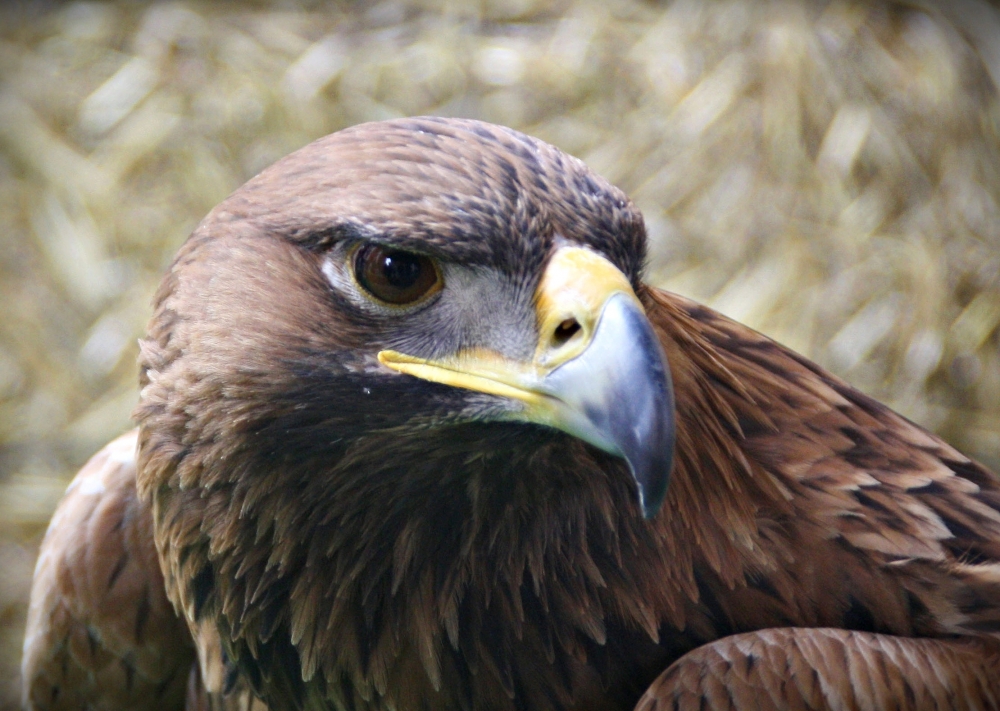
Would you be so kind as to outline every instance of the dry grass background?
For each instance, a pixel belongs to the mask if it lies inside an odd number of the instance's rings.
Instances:
[[[649,276],[655,283],[699,299],[805,353],[990,465],[1000,466],[1000,12],[980,0],[905,3],[597,0],[493,0],[481,3],[389,0],[378,4],[118,2],[10,6],[0,8],[0,709],[16,707],[20,642],[34,551],[51,512],[73,471],[110,437],[127,427],[136,395],[135,353],[153,289],[177,246],[215,203],[271,161],[325,133],[362,121],[423,113],[470,116],[515,126],[576,154],[633,196],[646,215],[653,245]]]

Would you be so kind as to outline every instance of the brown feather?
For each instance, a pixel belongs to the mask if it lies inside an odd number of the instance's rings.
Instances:
[[[54,515],[41,549],[34,577],[22,668],[26,708],[36,709],[125,708],[134,709],[183,709],[184,690],[195,653],[182,620],[176,616],[167,599],[152,538],[152,526],[148,508],[137,498],[135,488],[135,431],[117,439],[92,458],[77,475]]]
[[[988,710],[1000,708],[996,678],[1000,670],[1000,648],[995,641],[980,638],[956,640],[912,639],[826,628],[783,628],[734,635],[696,649],[673,664],[648,688],[635,711],[702,711],[832,711],[836,709],[893,709],[907,711],[966,709]]]

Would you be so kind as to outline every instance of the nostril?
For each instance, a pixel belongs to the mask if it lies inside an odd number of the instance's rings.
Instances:
[[[553,341],[554,347],[560,347],[572,339],[574,335],[581,330],[581,327],[575,318],[567,318],[560,323],[555,330]]]

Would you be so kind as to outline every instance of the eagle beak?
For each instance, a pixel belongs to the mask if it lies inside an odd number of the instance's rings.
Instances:
[[[387,350],[377,354],[381,363],[394,370],[431,381],[517,400],[524,406],[506,417],[541,424],[567,432],[607,452],[625,458],[637,485],[639,500],[645,518],[652,518],[663,503],[671,470],[675,436],[674,405],[670,373],[663,350],[627,278],[607,260],[591,251],[576,247],[562,247],[552,256],[535,295],[539,340],[532,362],[515,361],[494,351],[478,348],[467,349],[442,360],[430,361]]]

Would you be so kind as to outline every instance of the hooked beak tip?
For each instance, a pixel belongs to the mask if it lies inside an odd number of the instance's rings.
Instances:
[[[644,518],[650,519],[659,511],[665,498],[673,461],[675,438],[675,418],[672,382],[665,355],[648,319],[637,301],[621,294],[610,297],[602,310],[593,338],[584,352],[551,372],[545,379],[545,385],[562,403],[557,421],[562,428],[599,448],[625,458],[635,481]]]

